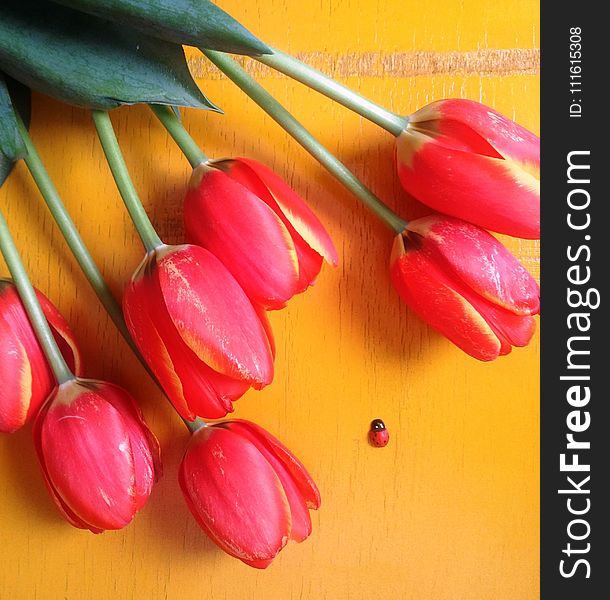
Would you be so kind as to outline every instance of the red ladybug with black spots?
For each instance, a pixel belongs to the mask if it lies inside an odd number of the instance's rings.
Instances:
[[[376,447],[384,447],[388,444],[389,440],[389,433],[382,419],[375,419],[371,422],[370,429],[368,434],[369,442],[370,444]]]

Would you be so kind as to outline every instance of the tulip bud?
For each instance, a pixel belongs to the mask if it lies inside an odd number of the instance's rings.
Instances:
[[[532,316],[540,312],[539,287],[529,273],[505,247],[485,230],[464,221],[434,214],[409,223],[406,232],[395,237],[391,261],[391,274],[392,280],[402,299],[418,315],[468,354],[480,360],[488,361],[509,353],[513,346],[524,346],[528,344],[535,330],[535,322]]]
[[[55,380],[23,306],[15,286],[10,280],[0,278],[0,432],[14,432],[35,416],[40,407],[54,388]],[[71,370],[80,375],[80,355],[72,332],[63,317],[44,295],[36,291],[39,301],[61,351]]]
[[[288,449],[262,428],[251,422],[240,420],[232,420],[201,428],[194,433],[181,464],[179,476],[180,484],[189,508],[201,527],[221,549],[252,567],[266,568],[290,539],[300,543],[308,537],[312,529],[308,509],[317,509],[320,505],[319,491],[304,467]]]
[[[529,239],[540,239],[540,139],[521,126],[482,104],[468,100],[452,99],[433,102],[411,115],[406,128],[397,138],[396,155],[398,173],[403,187],[417,199],[437,211],[465,220],[496,232]]]
[[[197,416],[205,418],[220,418],[233,410],[232,403],[251,387],[259,389],[270,383],[273,377],[272,343],[266,319],[262,319],[242,289],[222,263],[208,250],[193,245],[161,246],[146,257],[134,275],[124,295],[123,306],[127,324],[135,342],[179,414],[190,421]]]
[[[153,485],[160,473],[159,446],[154,434],[148,429],[134,400],[124,389],[112,384],[95,380],[77,379],[67,382],[56,388],[49,400],[42,408],[34,424],[34,441],[48,491],[65,518],[75,527],[100,533],[108,529],[115,530],[126,526],[147,501]]]
[[[252,301],[268,309],[281,309],[293,295],[303,292],[314,283],[319,273],[324,259],[335,267],[337,263],[337,254],[331,239],[319,220],[302,199],[279,177],[265,166],[253,160],[239,158],[231,160],[214,161],[200,165],[194,170],[185,199],[184,214],[187,236],[193,242],[208,249],[219,258],[240,284]]]

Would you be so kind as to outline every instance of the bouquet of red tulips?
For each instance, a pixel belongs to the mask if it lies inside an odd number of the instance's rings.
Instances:
[[[261,42],[212,2],[111,0],[6,0],[0,8],[0,186],[16,161],[23,159],[76,259],[112,319],[192,433],[180,469],[179,482],[186,501],[199,525],[222,550],[256,568],[266,568],[289,540],[304,541],[312,531],[309,510],[320,507],[320,495],[314,481],[296,457],[273,436],[254,423],[236,419],[215,422],[234,410],[233,404],[251,388],[259,390],[273,381],[275,343],[266,311],[283,309],[291,299],[315,283],[324,262],[337,266],[337,252],[322,223],[295,191],[266,166],[250,158],[208,158],[180,121],[178,108],[219,109],[202,94],[189,72],[182,45],[196,46],[390,228],[394,241],[390,262],[390,279],[407,306],[467,354],[487,362],[529,343],[540,306],[538,284],[502,243],[486,230],[532,240],[539,237],[539,140],[532,133],[488,107],[466,99],[439,100],[405,117],[383,108],[292,57]],[[33,288],[0,211],[0,246],[12,279],[0,279],[0,431],[11,433],[32,420],[34,441],[48,493],[71,525],[97,533],[126,526],[145,504],[161,471],[159,445],[133,397],[115,384],[85,378],[75,335],[50,301]],[[122,303],[114,297],[66,210],[28,134],[30,88],[89,111],[117,186],[145,249],[145,256],[125,288]],[[243,54],[292,77],[365,117],[395,136],[396,169],[404,190],[436,212],[410,222],[390,209],[226,53]],[[114,107],[147,103],[194,168],[184,202],[185,244],[168,246],[161,240],[143,207],[122,156],[108,112]]]

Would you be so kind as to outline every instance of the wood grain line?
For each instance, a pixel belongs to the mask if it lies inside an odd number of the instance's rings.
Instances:
[[[540,72],[540,48],[492,49],[486,48],[473,51],[457,52],[443,52],[421,51],[389,53],[375,52],[367,52],[340,54],[321,52],[300,53],[296,55],[299,59],[336,78],[365,77],[373,78],[427,76],[451,73],[456,75],[499,76],[522,74],[535,75]],[[200,79],[219,79],[223,76],[201,55],[189,56],[188,62],[194,77]],[[266,66],[253,60],[238,58],[239,62],[250,74],[259,78],[275,78],[282,76]]]

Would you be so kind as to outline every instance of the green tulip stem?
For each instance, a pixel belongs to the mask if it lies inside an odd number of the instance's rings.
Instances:
[[[394,136],[400,135],[407,125],[408,119],[390,111],[371,101],[347,87],[339,83],[325,74],[290,55],[279,50],[271,48],[273,53],[253,57],[258,61],[290,77],[319,92],[385,129]]]
[[[68,246],[98,298],[124,339],[149,375],[163,392],[163,388],[139,351],[128,330],[120,304],[118,303],[80,235],[43,163],[19,114],[15,110],[19,130],[25,145],[27,152],[24,160],[51,214],[59,228]],[[203,422],[199,419],[191,423],[181,417],[185,424],[190,430],[192,426],[201,427]]]
[[[147,251],[150,252],[163,244],[148,217],[138,196],[125,164],[110,118],[107,112],[94,110],[92,114],[99,138],[118,188],[127,209]],[[159,388],[164,391],[160,383],[148,366],[130,337],[125,325],[126,337],[142,363]],[[182,417],[181,419],[189,430],[193,432],[207,424],[199,418],[190,421]],[[124,319],[121,315],[121,320],[124,325]],[[122,328],[118,328],[123,332]]]
[[[128,331],[121,308],[111,291],[79,233],[45,167],[20,117],[17,116],[20,132],[27,150],[24,160],[51,214],[59,228],[68,246],[97,296],[121,334],[142,363],[146,365]]]
[[[219,52],[201,49],[202,53],[206,56],[272,118],[281,126],[351,192],[355,195],[385,224],[394,232],[399,233],[403,231],[407,223],[387,206],[370,190],[340,161],[329,151],[289,112],[259,84],[251,77],[234,61],[228,56]]]
[[[48,361],[57,382],[60,385],[75,378],[67,364],[54,338],[53,334],[38,300],[36,293],[29,279],[3,214],[0,211],[0,249],[7,265],[31,324]]]
[[[203,163],[208,162],[208,158],[190,135],[172,109],[166,106],[151,104],[149,106],[159,120],[174,140],[194,169]]]
[[[117,328],[131,349],[151,376],[153,375],[130,335],[119,303],[118,303],[80,235],[42,161],[21,118],[17,115],[19,130],[27,150],[24,160],[51,214],[59,228],[67,244],[92,288]]]
[[[92,115],[103,150],[121,196],[147,252],[151,252],[163,244],[152,224],[138,196],[130,176],[118,143],[108,112],[99,110],[93,110]]]

